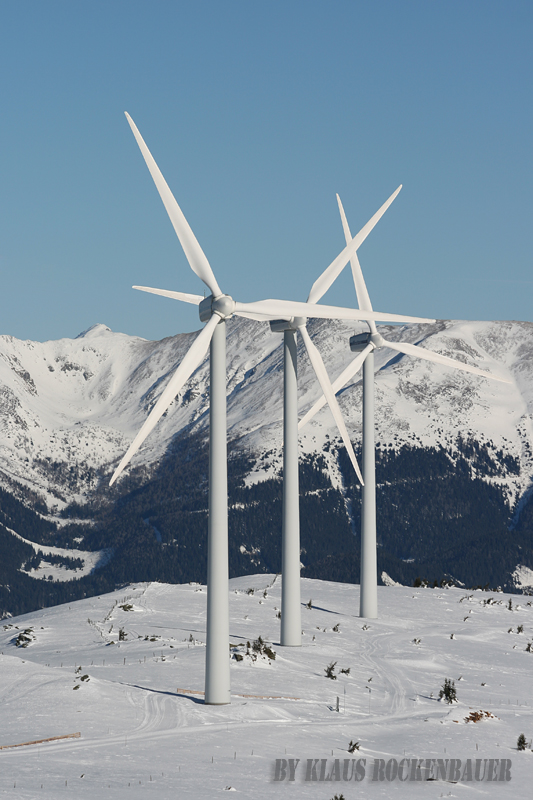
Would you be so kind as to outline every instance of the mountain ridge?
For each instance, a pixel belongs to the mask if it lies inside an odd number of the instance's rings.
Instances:
[[[100,322],[74,338],[38,343],[0,336],[0,469],[25,482],[34,471],[30,459],[47,457],[110,470],[138,429],[196,334],[180,334],[155,342],[115,332]],[[533,327],[532,323],[439,321],[432,325],[380,326],[389,338],[433,345],[437,351],[513,379],[514,389],[383,349],[376,352],[376,440],[397,447],[416,438],[426,445],[447,443],[461,430],[476,433],[478,439],[497,439],[527,463],[528,473],[533,473],[532,447],[533,370],[525,357],[533,355]],[[228,436],[250,450],[281,449],[282,363],[281,336],[271,333],[267,324],[233,319],[228,324]],[[206,356],[180,394],[180,404],[174,403],[134,461],[134,465],[151,463],[163,455],[175,432],[191,425],[204,431],[208,406],[208,360]],[[352,357],[347,344],[354,327],[344,322],[310,321],[309,329],[334,379]],[[338,394],[349,431],[355,442],[360,438],[360,374]],[[301,432],[302,452],[312,452],[313,442],[324,444],[325,434],[337,438],[327,408]],[[302,413],[320,393],[304,352],[299,348],[299,393]],[[520,333],[523,340],[511,365],[502,356],[503,339],[516,339]],[[503,434],[512,432],[507,419],[515,405],[523,408],[512,438]],[[464,416],[460,424],[456,419],[444,429],[444,414],[459,411]],[[514,483],[513,495],[524,493],[530,476]],[[37,468],[34,478],[36,491],[48,492]],[[489,407],[498,418],[496,426],[482,418]],[[6,459],[19,468],[5,470]],[[511,392],[510,402],[505,402],[505,392]],[[266,440],[271,433],[273,440],[269,447]],[[17,455],[23,450],[22,465]]]

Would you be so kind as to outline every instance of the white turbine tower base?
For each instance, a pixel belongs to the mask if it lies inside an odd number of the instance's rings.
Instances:
[[[209,512],[208,516],[207,603],[205,688],[205,704],[230,704],[229,619],[229,591],[227,489],[226,385],[226,323],[222,318],[216,325],[210,345],[210,434],[209,457]]]
[[[281,323],[271,323],[271,329],[278,330],[283,326],[284,338],[284,405],[283,428],[284,445],[283,454],[283,496],[282,519],[282,585],[280,642],[282,646],[301,646],[301,605],[300,582],[300,536],[299,503],[298,448],[298,425],[297,348],[297,328],[289,322]]]
[[[362,487],[360,587],[360,616],[372,619],[377,618],[378,614],[377,591],[377,553],[376,530],[376,501],[375,453],[374,394],[374,354],[372,350],[367,354],[363,367],[363,401],[362,462],[364,483]]]

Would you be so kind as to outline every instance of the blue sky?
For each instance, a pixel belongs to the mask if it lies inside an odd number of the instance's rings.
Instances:
[[[454,0],[271,0],[267,4],[248,0],[142,1],[2,0],[0,7],[0,265],[4,287],[0,300],[1,333],[38,340],[73,336],[99,321],[116,330],[153,339],[200,327],[196,310],[174,301],[134,292],[130,287],[136,283],[201,293],[204,286],[189,268],[124,117],[126,109],[137,124],[206,253],[223,290],[242,302],[272,297],[305,300],[312,282],[344,246],[334,193],[340,193],[354,233],[402,182],[404,189],[358,253],[375,309],[444,318],[533,320],[532,219],[532,68],[533,6],[530,1]],[[323,301],[353,305],[355,298],[347,269]]]

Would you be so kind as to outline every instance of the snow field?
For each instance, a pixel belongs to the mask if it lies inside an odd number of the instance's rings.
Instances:
[[[431,797],[452,796],[527,797],[533,769],[533,753],[515,750],[519,733],[533,739],[533,653],[525,650],[533,635],[533,607],[526,596],[448,589],[378,587],[380,620],[358,618],[359,586],[303,579],[302,604],[312,601],[312,609],[302,607],[303,648],[281,648],[278,642],[281,579],[271,575],[255,575],[230,580],[230,643],[245,646],[261,635],[277,653],[274,662],[231,661],[232,703],[228,706],[204,706],[201,692],[204,686],[206,586],[150,584],[129,586],[108,594],[6,620],[0,632],[0,746],[80,732],[81,738],[0,751],[0,796],[17,798],[56,797],[102,798],[171,797],[211,798],[231,787],[244,797],[332,798],[336,792],[348,798]],[[304,782],[299,771],[295,782],[273,782],[275,759],[339,758],[406,758],[511,758],[511,783],[372,783]],[[450,706],[437,699],[445,678],[454,679],[459,703]],[[475,710],[489,711],[494,717],[468,723],[464,720]],[[15,646],[14,640],[25,631],[30,640],[25,648]],[[334,661],[337,681],[325,678],[325,668]],[[346,751],[350,740],[361,742],[353,756]]]

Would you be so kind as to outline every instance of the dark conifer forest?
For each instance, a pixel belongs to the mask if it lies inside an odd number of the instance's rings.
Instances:
[[[42,504],[32,498],[25,503],[0,489],[0,614],[16,614],[109,591],[126,583],[144,581],[180,583],[206,580],[208,453],[206,442],[197,436],[182,436],[154,473],[140,467],[110,491],[107,476],[102,475],[98,488],[83,504],[73,504],[63,511],[61,521],[52,521]],[[377,493],[378,573],[406,585],[455,583],[462,586],[515,589],[511,575],[518,564],[533,568],[533,501],[524,503],[516,520],[497,477],[519,469],[514,460],[474,442],[458,439],[453,450],[404,446],[398,450],[376,448]],[[345,450],[335,451],[343,478],[340,490],[332,485],[322,454],[300,460],[301,563],[303,577],[359,583],[360,491]],[[257,572],[281,572],[281,533],[282,475],[247,486],[246,479],[252,468],[253,457],[230,445],[228,470],[229,490],[229,555],[230,577]],[[89,575],[65,581],[31,578],[28,573],[44,560],[76,569],[82,565],[74,556],[45,556],[15,536],[12,531],[35,544],[94,551],[107,550],[109,558]]]

